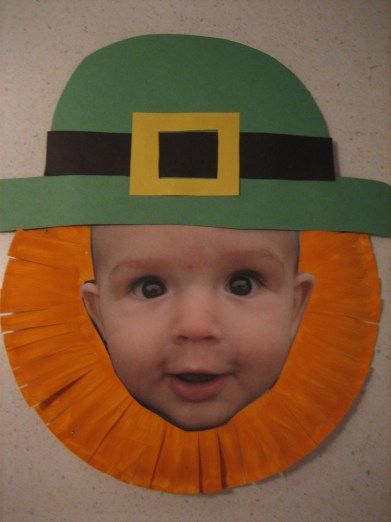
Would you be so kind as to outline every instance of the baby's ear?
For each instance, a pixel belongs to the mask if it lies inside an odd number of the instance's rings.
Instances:
[[[308,273],[298,273],[295,278],[294,287],[294,292],[293,313],[292,318],[293,318],[291,335],[293,340],[301,323],[302,318],[311,293],[315,280],[314,276]]]
[[[100,304],[99,289],[98,285],[94,282],[88,281],[81,286],[81,295],[83,299],[85,307],[91,319],[99,331],[100,335],[104,338],[103,325],[101,317],[100,308]]]

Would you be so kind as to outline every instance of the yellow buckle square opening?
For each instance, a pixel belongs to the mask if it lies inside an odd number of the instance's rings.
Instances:
[[[135,112],[132,116],[132,135],[130,177],[130,187],[129,194],[134,195],[177,195],[200,196],[233,196],[239,194],[239,113],[143,113]],[[180,132],[183,131],[218,131],[218,143],[217,178],[159,178],[159,132]]]

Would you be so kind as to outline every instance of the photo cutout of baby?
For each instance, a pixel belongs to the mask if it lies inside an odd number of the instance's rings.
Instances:
[[[106,344],[116,373],[130,393],[143,405],[184,430],[211,429],[227,422],[241,409],[271,388],[279,376],[298,328],[313,281],[311,274],[298,273],[299,240],[297,232],[225,229],[221,228],[158,225],[93,226],[92,248],[96,281],[83,284],[82,292],[88,311]]]
[[[1,231],[18,230],[13,241],[1,295],[2,328],[10,363],[25,399],[66,446],[90,464],[126,482],[163,491],[186,493],[214,492],[261,479],[286,469],[315,449],[339,423],[353,403],[365,379],[371,359],[380,313],[379,280],[368,234],[389,235],[390,187],[380,182],[335,176],[332,142],[324,120],[311,95],[293,73],[270,56],[247,46],[221,39],[180,35],[147,35],[118,42],[89,55],[74,72],[60,97],[48,137],[45,177],[1,180]]]

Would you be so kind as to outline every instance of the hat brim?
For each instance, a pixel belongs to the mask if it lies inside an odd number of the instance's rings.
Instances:
[[[378,181],[354,178],[340,178],[334,181],[304,181],[256,180],[244,179],[240,181],[240,196],[129,196],[128,186],[130,180],[125,176],[68,175],[64,176],[10,179],[0,180],[0,231],[5,231],[75,225],[108,224],[171,224],[246,229],[318,230],[358,232],[383,236],[391,236],[391,186]]]

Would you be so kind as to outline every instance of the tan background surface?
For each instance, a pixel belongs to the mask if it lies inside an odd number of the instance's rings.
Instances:
[[[387,0],[182,0],[68,0],[2,0],[0,4],[1,102],[0,125],[1,177],[41,175],[44,163],[45,133],[50,127],[54,106],[69,75],[84,56],[105,45],[130,36],[156,32],[201,34],[228,38],[248,44],[271,54],[293,70],[304,82],[317,100],[328,122],[331,134],[338,145],[340,169],[345,176],[369,177],[390,182],[390,61],[391,3]],[[390,472],[391,426],[391,389],[390,310],[391,278],[389,270],[390,240],[375,238],[374,243],[383,285],[384,311],[373,367],[365,391],[343,425],[318,451],[284,475],[218,495],[193,497],[177,496],[145,490],[124,484],[91,468],[61,445],[27,406],[17,389],[2,350],[2,360],[2,521],[11,521],[206,521],[378,521],[391,520]],[[0,236],[0,271],[4,269],[10,233]]]

